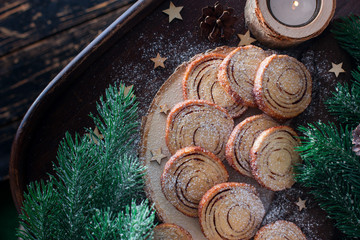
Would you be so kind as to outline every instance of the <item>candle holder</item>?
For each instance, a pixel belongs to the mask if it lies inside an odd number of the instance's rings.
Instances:
[[[267,46],[275,48],[284,48],[296,45],[317,36],[323,32],[328,25],[334,14],[336,5],[336,0],[253,0],[247,0],[245,8],[245,21],[250,31],[257,39],[260,42]]]

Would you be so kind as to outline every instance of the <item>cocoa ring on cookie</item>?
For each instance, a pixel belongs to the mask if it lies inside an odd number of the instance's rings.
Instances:
[[[192,99],[201,99],[209,101],[214,103],[226,109],[232,117],[237,117],[247,110],[247,107],[235,102],[232,98],[221,86],[218,79],[218,74],[219,66],[226,56],[225,54],[215,53],[209,53],[199,56],[188,65],[183,81],[183,95],[185,100]]]
[[[198,217],[198,205],[203,195],[212,187],[217,184],[222,183],[227,181],[229,176],[225,167],[219,158],[218,158],[212,153],[200,147],[188,147],[179,150],[172,156],[166,164],[161,179],[161,185],[163,193],[170,203],[181,212],[190,217]]]
[[[187,231],[183,228],[175,224],[169,223],[164,223],[156,226],[153,231],[153,240],[192,240],[192,237],[188,231]]]
[[[306,237],[299,227],[293,223],[288,221],[283,220],[279,220],[275,222],[268,224],[262,227],[261,228],[256,234],[254,238],[254,240],[259,240],[278,239],[285,240],[289,239],[294,240],[306,240]]]
[[[219,69],[218,78],[223,88],[232,96],[235,101],[244,105],[252,107],[256,107],[253,91],[254,83],[255,78],[257,69],[260,64],[269,54],[269,53],[258,47],[251,45],[243,47],[239,47],[232,51],[224,60],[221,64]]]
[[[252,177],[250,166],[250,150],[254,143],[255,139],[259,136],[261,132],[267,129],[278,125],[275,121],[265,114],[255,115],[247,118],[238,124],[234,129],[231,134],[226,146],[226,158],[229,164],[236,170],[240,173],[248,177]]]
[[[175,154],[176,151],[187,146],[199,146],[213,153],[223,161],[225,158],[225,145],[234,126],[234,122],[231,116],[227,112],[226,110],[210,102],[203,100],[188,100],[178,104],[172,109],[167,118],[165,140],[168,148],[171,154]]]
[[[261,110],[274,118],[283,119],[293,118],[303,112],[311,102],[312,81],[310,73],[304,65],[294,58],[286,55],[275,55],[275,54],[266,58],[260,65],[257,72],[254,84],[254,91],[256,103]]]
[[[302,162],[299,154],[295,149],[300,143],[298,136],[291,127],[283,126],[276,126],[278,127],[273,127],[262,132],[256,139],[250,152],[251,160],[251,168],[254,178],[263,186],[273,191],[280,191],[290,187],[295,183],[293,171],[293,166]]]
[[[254,236],[261,223],[265,213],[264,207],[254,187],[248,184],[242,183],[230,182],[216,185],[207,192],[203,197],[199,205],[199,219],[202,230],[207,239],[249,239]]]

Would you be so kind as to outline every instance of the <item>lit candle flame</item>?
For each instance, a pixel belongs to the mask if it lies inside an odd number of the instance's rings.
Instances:
[[[293,10],[297,9],[295,8],[299,6],[299,2],[297,1],[293,1],[292,8]]]

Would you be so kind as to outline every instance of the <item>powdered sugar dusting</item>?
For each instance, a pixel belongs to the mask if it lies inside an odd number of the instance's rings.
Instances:
[[[136,94],[140,103],[140,116],[145,116],[152,100],[162,84],[180,64],[187,61],[196,54],[203,52],[216,46],[204,41],[194,41],[195,31],[178,31],[173,26],[163,24],[161,29],[177,41],[171,40],[161,32],[140,32],[138,38],[143,48],[139,49],[141,62],[132,60],[130,51],[128,59],[123,59],[113,62],[113,78],[117,81],[128,79],[127,83],[134,85]],[[164,136],[166,115],[158,112],[160,105],[166,104],[170,107],[183,100],[181,92],[181,80],[166,86],[161,92],[167,92],[166,96],[157,95],[151,108],[151,112],[147,121],[161,123],[152,125],[147,133],[146,146],[143,150],[142,160],[146,163],[148,170],[147,183],[150,187],[151,197],[163,221],[172,222],[177,222],[187,230],[191,229],[191,234],[198,239],[204,239],[197,219],[190,219],[177,211],[162,195],[160,187],[160,177],[166,161],[162,161],[160,166],[155,162],[146,162],[151,156],[150,150],[160,146],[168,157],[172,156],[166,147]],[[327,233],[332,231],[331,224],[311,199],[310,195],[305,194],[302,190],[296,188],[276,193],[275,201],[271,202],[272,192],[258,186],[252,178],[241,177],[227,165],[232,180],[250,182],[260,188],[260,197],[266,207],[271,203],[270,209],[264,220],[263,224],[281,219],[293,220],[304,232],[309,239],[329,239]],[[329,51],[313,50],[306,50],[304,55],[304,49],[293,49],[281,52],[302,60],[311,73],[313,80],[313,101],[303,114],[293,121],[295,128],[299,125],[328,115],[322,104],[324,97],[330,95],[329,87],[324,88],[324,83],[334,87],[335,81],[332,73],[327,72],[331,65],[331,61],[322,55],[329,54]],[[165,62],[165,69],[160,68],[154,69],[150,58],[155,57],[157,53],[168,58]],[[306,195],[307,203],[307,208],[299,212],[295,203],[299,197],[305,198],[302,194]],[[137,85],[143,86],[146,81],[146,88],[140,89]],[[175,77],[181,79],[181,73]]]
[[[333,231],[332,224],[330,220],[326,218],[326,213],[319,209],[319,208],[312,198],[310,194],[307,193],[296,184],[290,189],[280,192],[276,193],[274,200],[271,204],[268,212],[263,220],[262,225],[265,225],[274,222],[278,220],[286,220],[295,223],[304,233],[307,237],[307,239],[315,240],[328,239],[324,236],[331,236]],[[299,197],[307,200],[306,204],[306,208],[300,211],[296,203]]]
[[[165,37],[161,32],[155,32],[148,34],[140,33],[138,37],[138,41],[146,43],[144,48],[138,50],[141,51],[141,57],[142,65],[137,62],[131,62],[131,58],[120,60],[125,62],[113,62],[113,69],[116,74],[117,75],[112,77],[120,81],[126,78],[135,86],[144,81],[148,83],[147,87],[149,91],[143,96],[144,92],[138,94],[135,88],[135,92],[141,103],[143,99],[149,105],[149,99],[152,99],[160,86],[158,80],[165,70],[170,75],[175,69],[179,65],[184,62],[189,61],[192,57],[209,49],[209,44],[205,42],[202,42],[198,44],[194,44],[188,40],[192,38],[193,32],[187,31],[180,36],[176,42],[171,41],[169,37]],[[152,66],[151,58],[155,57],[159,52],[161,56],[168,58],[165,62],[165,69],[160,68],[149,71],[149,65]],[[140,115],[142,116],[146,115],[147,108],[140,108]],[[160,84],[164,82],[167,79],[161,79]]]

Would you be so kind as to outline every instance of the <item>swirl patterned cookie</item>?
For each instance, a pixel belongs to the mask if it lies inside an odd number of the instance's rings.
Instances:
[[[183,81],[183,95],[185,100],[192,99],[201,99],[209,101],[214,103],[226,109],[232,117],[237,117],[247,110],[247,107],[235,102],[231,97],[221,86],[217,77],[218,73],[219,66],[226,56],[225,54],[215,53],[208,53],[198,57],[189,64],[186,71]]]
[[[260,65],[257,71],[254,86],[254,90],[255,100],[259,108],[270,116],[279,119],[286,119],[295,117],[304,111],[310,103],[311,101],[312,82],[310,73],[304,65],[294,58],[286,55],[277,55],[273,54],[265,59]]]
[[[213,153],[223,161],[225,158],[225,147],[231,132],[234,126],[234,122],[232,118],[225,109],[210,102],[203,100],[186,100],[188,101],[181,102],[173,107],[167,118],[165,138],[166,144],[171,154],[175,154],[177,150],[189,146],[199,146]]]
[[[153,231],[153,240],[192,240],[192,237],[188,231],[187,231],[183,228],[175,224],[169,223],[164,223],[156,226]]]
[[[255,78],[257,69],[262,61],[270,54],[257,46],[249,45],[244,47],[239,47],[234,50],[224,59],[219,68],[218,77],[221,85],[230,95],[237,102],[246,106],[256,107],[253,91]]]
[[[228,174],[226,169],[219,158],[218,158],[212,153],[200,147],[188,147],[179,150],[172,156],[166,164],[161,179],[162,190],[166,198],[181,212],[190,217],[198,217],[198,205],[203,195],[214,185],[228,181]]]
[[[263,240],[274,239],[285,240],[289,239],[294,240],[306,240],[306,237],[299,227],[297,226],[293,223],[288,221],[282,220],[278,220],[278,221],[266,225],[261,228],[256,234],[254,238],[254,240]]]
[[[254,187],[248,184],[242,183],[230,182],[216,185],[208,191],[206,193],[201,200],[199,206],[199,219],[202,230],[207,239],[216,240],[227,239],[231,240],[240,239],[251,239],[255,234],[260,225],[265,214],[265,209]]]
[[[253,177],[251,172],[250,165],[250,150],[254,143],[255,139],[259,136],[261,132],[267,129],[278,125],[275,121],[265,114],[255,115],[247,118],[238,124],[234,129],[231,134],[226,146],[226,158],[229,164],[236,170],[240,173],[244,175],[249,177]]]
[[[295,147],[300,144],[300,140],[294,130],[287,126],[276,126],[278,127],[273,127],[262,132],[256,139],[253,146],[250,151],[252,173],[255,179],[263,186],[273,191],[280,191],[291,187],[295,182],[293,174],[293,166],[302,162],[299,153],[295,151]]]

